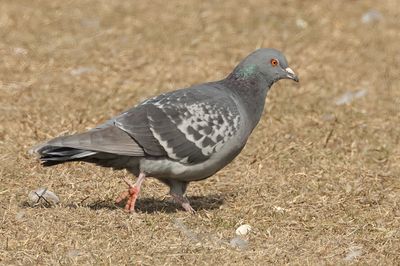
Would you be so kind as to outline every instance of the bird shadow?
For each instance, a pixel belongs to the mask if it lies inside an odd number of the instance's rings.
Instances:
[[[152,198],[141,198],[137,200],[135,210],[140,213],[149,213],[149,214],[158,212],[169,213],[179,212],[183,210],[180,205],[175,203],[170,200],[164,200]],[[221,195],[213,194],[212,195],[202,196],[196,196],[188,197],[189,202],[190,200],[191,205],[195,211],[206,210],[210,210],[217,209],[224,203],[224,199]],[[106,200],[100,200],[85,204],[78,204],[81,206],[86,207],[93,210],[108,209],[110,210],[123,209],[125,205],[125,201],[117,204],[111,198]],[[75,207],[78,205],[74,204],[68,207]]]
[[[135,208],[136,212],[143,213],[155,213],[159,212],[168,213],[173,213],[183,211],[183,210],[179,204],[177,204],[171,200],[166,199],[164,200],[152,198],[142,198],[137,200]],[[224,202],[224,197],[216,194],[204,196],[196,196],[188,197],[189,202],[195,211],[205,210],[209,210],[218,209]],[[113,199],[97,200],[90,202],[85,203],[87,196],[83,201],[79,202],[75,202],[64,205],[65,207],[75,209],[79,207],[87,208],[93,210],[100,210],[104,209],[113,210],[124,209],[126,202],[122,202],[117,205]],[[20,203],[21,208],[34,208],[38,207],[45,208],[51,208],[55,205],[39,204],[33,206],[26,201]]]

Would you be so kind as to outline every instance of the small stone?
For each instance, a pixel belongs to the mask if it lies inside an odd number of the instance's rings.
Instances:
[[[12,49],[14,50],[13,51],[15,55],[27,55],[28,53],[28,51],[24,48],[20,47],[16,47]]]
[[[33,207],[36,206],[42,206],[49,207],[55,205],[59,203],[59,197],[53,192],[46,189],[48,188],[40,188],[30,192],[28,195],[28,204]]]
[[[361,19],[362,23],[367,24],[375,23],[381,21],[383,17],[381,13],[379,11],[375,10],[369,10],[362,15]]]
[[[73,76],[79,76],[83,74],[88,73],[95,72],[96,70],[95,68],[91,67],[79,67],[75,69],[72,69],[70,72],[70,74]]]
[[[278,213],[283,213],[287,210],[286,209],[279,206],[273,206],[274,211]]]
[[[296,26],[299,28],[304,29],[308,27],[308,23],[304,20],[300,18],[299,18],[297,19],[296,20]]]
[[[344,259],[346,261],[351,261],[362,255],[363,251],[362,253],[362,248],[357,246],[353,246],[355,247],[351,247],[349,251],[346,255]]]
[[[246,224],[239,226],[236,230],[236,235],[241,236],[248,235],[246,234],[250,233],[251,229],[252,229],[250,225]]]

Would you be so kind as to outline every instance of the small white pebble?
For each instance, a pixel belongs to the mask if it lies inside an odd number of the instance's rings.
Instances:
[[[59,203],[59,197],[53,192],[46,189],[48,188],[39,188],[30,192],[28,195],[28,204],[33,207],[34,206],[49,206],[54,205]]]
[[[247,224],[244,224],[240,226],[236,229],[236,235],[241,236],[247,235],[252,229],[251,226]]]
[[[308,27],[308,25],[307,21],[304,20],[300,18],[296,19],[296,26],[302,29],[304,29]]]
[[[75,76],[79,76],[83,74],[95,72],[96,70],[95,68],[91,67],[77,67],[79,68],[72,69],[70,72],[71,75]]]
[[[283,208],[278,206],[275,206],[273,207],[275,212],[282,213],[286,211],[287,210]]]
[[[13,51],[15,55],[27,55],[28,53],[28,51],[24,48],[19,47],[15,47],[14,49],[13,47]]]
[[[363,254],[362,249],[362,247],[354,246],[356,247],[351,247],[346,255],[344,259],[346,261],[351,261],[355,259]]]
[[[383,16],[379,11],[375,10],[369,10],[362,15],[361,20],[362,23],[367,24],[379,22],[381,19],[382,21]]]

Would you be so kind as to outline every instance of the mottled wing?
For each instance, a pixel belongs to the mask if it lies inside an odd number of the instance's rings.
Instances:
[[[177,91],[159,96],[144,102],[138,106],[124,113],[114,120],[115,125],[131,135],[139,144],[148,155],[155,156],[164,156],[183,163],[193,164],[203,162],[213,154],[219,151],[228,140],[237,132],[240,119],[239,113],[233,100],[223,91],[217,88],[203,85],[189,89]]]

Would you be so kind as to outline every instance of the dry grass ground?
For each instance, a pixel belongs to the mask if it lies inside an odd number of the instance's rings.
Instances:
[[[398,264],[400,260],[400,30],[400,9],[398,0],[366,1],[271,1],[90,1],[24,1],[0,1],[0,264],[141,264],[145,265],[206,264],[347,264]],[[136,215],[127,215],[112,201],[125,186],[119,177],[124,174],[78,162],[45,169],[25,152],[34,144],[60,134],[82,131],[103,121],[149,96],[191,84],[223,78],[241,58],[259,46],[275,47],[284,51],[301,80],[299,86],[287,80],[277,84],[269,95],[264,116],[243,152],[233,163],[208,180],[192,184],[188,192],[198,214],[191,216],[163,199],[168,190],[154,180],[146,180]],[[28,192],[39,187],[47,187],[61,197],[61,203],[53,208],[32,208],[25,206]],[[249,223],[254,228],[249,236],[247,249],[240,250],[229,246],[237,225]],[[346,92],[360,90],[366,94],[348,104],[336,105],[335,100]],[[383,15],[379,23],[362,23],[361,16],[370,9],[378,10]]]

